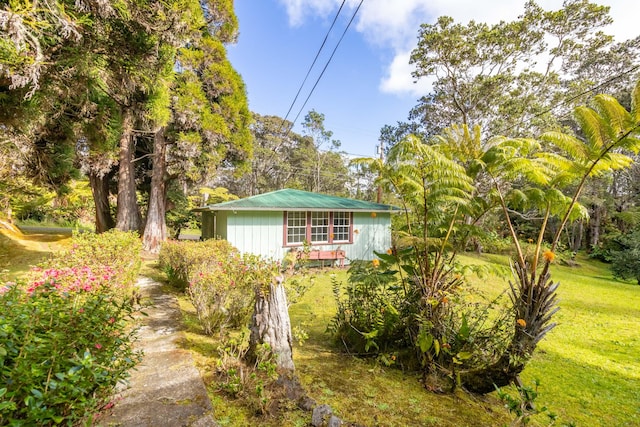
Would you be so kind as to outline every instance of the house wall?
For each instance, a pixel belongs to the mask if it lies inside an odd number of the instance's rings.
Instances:
[[[384,252],[391,247],[391,213],[376,213],[374,218],[370,212],[354,212],[353,218],[354,226],[353,244],[344,247],[348,259],[357,260],[372,260],[375,256],[372,251]],[[357,234],[355,230],[358,230]]]
[[[215,238],[215,217],[213,212],[202,212],[202,238],[206,239]]]
[[[240,211],[236,212],[228,211],[219,211],[219,218],[225,217],[226,240],[243,253],[251,253],[276,260],[280,260],[284,257],[284,253],[282,245],[283,233],[283,213],[270,211]],[[218,229],[222,231],[222,224],[218,221]],[[222,237],[222,232],[217,233]]]
[[[242,252],[252,253],[276,260],[282,260],[290,248],[283,246],[283,212],[257,211],[217,211],[216,216],[216,232],[209,234],[209,220],[205,220],[205,215],[213,217],[212,213],[203,212],[203,238],[219,237],[227,240]],[[343,249],[348,260],[370,260],[374,258],[373,251],[384,252],[391,246],[390,213],[376,213],[375,217],[369,212],[353,212],[353,244],[348,244],[312,245],[312,249],[325,250]]]

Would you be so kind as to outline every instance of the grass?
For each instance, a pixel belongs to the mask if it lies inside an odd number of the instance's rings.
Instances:
[[[613,279],[607,264],[579,257],[577,261],[579,265],[574,267],[556,265],[552,269],[552,278],[560,283],[558,294],[560,310],[553,319],[558,324],[540,344],[532,360],[523,373],[522,377],[525,384],[530,384],[537,378],[540,382],[538,403],[547,407],[566,421],[573,421],[576,425],[603,426],[623,426],[640,425],[640,307],[640,286],[631,283]],[[507,286],[506,280],[493,276],[488,280],[476,281],[475,285],[490,293],[494,293]],[[489,261],[495,265],[507,263],[505,256],[464,257],[464,263],[483,263]]]
[[[559,324],[543,341],[522,376],[525,385],[539,379],[537,407],[546,406],[564,422],[582,426],[640,426],[640,286],[613,279],[607,265],[579,257],[577,267],[555,266],[552,271],[553,278],[562,284],[558,291],[560,310],[554,319]],[[465,394],[436,394],[425,391],[415,375],[390,367],[384,367],[371,360],[354,358],[342,352],[325,332],[327,323],[335,311],[330,276],[334,272],[337,280],[346,280],[345,270],[317,271],[314,284],[303,297],[290,308],[292,327],[302,327],[309,336],[303,345],[294,344],[294,359],[298,376],[311,397],[319,403],[328,403],[342,419],[370,426],[449,426],[508,425],[512,418],[494,394],[478,398]],[[181,293],[167,286],[166,290],[179,296],[184,315],[185,347],[190,349],[205,378],[215,409],[215,417],[221,425],[308,426],[309,415],[296,410],[286,411],[277,416],[265,418],[257,414],[255,391],[249,388],[244,395],[234,399],[222,390],[219,374],[221,341],[202,335],[193,307]],[[69,241],[69,235],[22,235],[4,230],[0,237],[0,259],[13,273],[20,273],[49,253],[64,247]],[[508,286],[506,276],[490,274],[480,279],[469,276],[471,285],[494,297]],[[484,264],[491,267],[507,266],[506,257],[491,255],[465,255],[460,258],[464,264]],[[159,279],[163,276],[152,263],[147,263],[144,272]],[[536,416],[532,425],[548,425],[544,416]]]
[[[54,234],[36,232],[24,233],[16,227],[4,221],[0,221],[0,270],[5,270],[9,275],[13,275],[25,272],[32,266],[46,259],[51,253],[59,251],[65,248],[70,244],[71,234],[71,230],[63,232],[52,233]]]
[[[555,266],[552,271],[554,279],[562,283],[558,291],[561,309],[554,319],[559,324],[541,344],[522,376],[525,385],[531,385],[535,379],[539,380],[537,405],[559,416],[559,425],[617,426],[640,425],[640,326],[640,287],[630,283],[614,280],[606,264],[579,258],[577,267]],[[512,419],[494,393],[479,398],[461,392],[454,394],[435,394],[424,390],[416,375],[391,367],[384,367],[374,361],[352,357],[342,351],[324,331],[335,309],[331,287],[331,274],[339,281],[346,281],[346,270],[318,271],[313,284],[302,298],[290,307],[292,327],[306,330],[309,338],[301,345],[294,343],[294,357],[296,372],[309,395],[319,403],[328,403],[339,417],[366,426],[449,426],[508,425]],[[186,298],[181,297],[181,306],[185,314],[186,346],[193,350],[197,363],[204,375],[221,425],[295,426],[308,424],[308,414],[293,411],[276,418],[261,418],[246,396],[231,400],[222,390],[217,376],[220,342],[202,334],[193,309]],[[507,257],[492,255],[463,255],[460,261],[466,264],[485,264],[494,272],[481,278],[469,276],[470,284],[493,298],[507,288]],[[532,425],[549,425],[546,415],[537,415],[532,421]]]

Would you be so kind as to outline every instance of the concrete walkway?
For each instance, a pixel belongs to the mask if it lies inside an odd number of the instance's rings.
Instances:
[[[204,384],[189,352],[180,348],[178,343],[182,336],[180,329],[180,312],[176,298],[161,291],[161,284],[148,278],[139,278],[138,283],[144,301],[150,301],[151,305],[144,310],[149,316],[143,319],[136,348],[144,350],[144,357],[140,365],[132,373],[128,387],[122,387],[114,400],[115,405],[111,410],[101,416],[98,421],[99,426],[171,427],[190,426],[196,427],[217,426],[212,416],[212,406],[206,392]]]

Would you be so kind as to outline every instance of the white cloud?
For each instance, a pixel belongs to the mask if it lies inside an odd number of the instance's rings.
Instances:
[[[409,64],[411,50],[403,52],[397,53],[388,67],[387,72],[381,81],[379,87],[382,92],[392,94],[409,94],[418,97],[427,93],[433,82],[429,79],[422,79],[416,82],[412,76],[413,66]]]
[[[365,0],[358,16],[356,30],[364,35],[367,41],[380,47],[391,49],[394,54],[390,63],[385,66],[387,71],[379,86],[383,92],[401,94],[424,95],[429,85],[422,82],[416,84],[411,76],[412,67],[408,63],[410,52],[416,43],[419,25],[426,22],[433,23],[438,16],[445,15],[451,16],[458,22],[467,23],[470,19],[479,22],[496,23],[502,20],[513,20],[524,11],[524,0],[514,4],[513,0],[493,0],[489,2],[473,0]],[[638,36],[637,18],[640,14],[640,2],[630,2],[626,0],[594,0],[598,3],[610,6],[610,13],[615,23],[606,30],[620,41]],[[280,0],[287,10],[291,25],[301,25],[307,17],[317,16],[326,17],[336,12],[341,0]],[[540,0],[536,2],[545,10],[556,10],[562,7],[562,0]],[[348,0],[347,7],[353,12],[360,0]]]

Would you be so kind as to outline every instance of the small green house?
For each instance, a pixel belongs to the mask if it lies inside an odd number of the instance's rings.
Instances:
[[[307,242],[314,251],[340,251],[349,260],[371,260],[374,256],[373,251],[385,252],[391,245],[391,214],[401,209],[393,206],[291,189],[285,189],[246,198],[206,206],[196,209],[202,213],[202,239],[216,238],[224,239],[244,253],[250,253],[273,259],[280,260],[290,251],[301,251]]]

